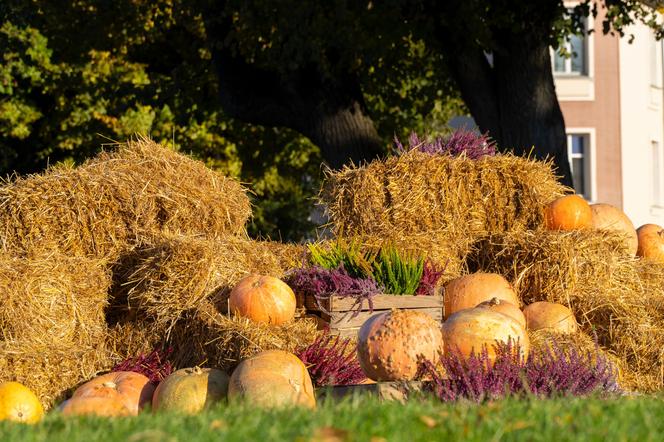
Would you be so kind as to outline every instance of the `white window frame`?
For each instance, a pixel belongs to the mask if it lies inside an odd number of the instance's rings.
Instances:
[[[651,190],[652,194],[650,199],[652,208],[664,208],[664,147],[660,141],[661,140],[652,139],[650,144],[651,146],[651,155],[655,153],[657,157],[656,161],[654,156],[651,157],[653,164],[650,170],[651,172]],[[657,171],[655,170],[655,166],[659,166]]]
[[[663,77],[664,67],[664,46],[663,41],[657,41],[655,37],[654,31],[650,30],[650,52],[649,56],[650,70],[650,84],[652,88],[661,89],[664,87],[663,83],[664,81]]]
[[[571,170],[572,166],[572,159],[580,155],[572,153],[571,135],[582,135],[587,137],[588,143],[584,147],[584,165],[585,169],[584,174],[584,186],[587,192],[583,196],[588,202],[592,203],[596,202],[597,195],[596,194],[597,185],[596,166],[596,130],[592,127],[566,127],[567,152]]]
[[[586,24],[586,32],[583,36],[582,72],[574,71],[572,69],[572,55],[571,42],[567,39],[563,45],[566,51],[571,56],[563,58],[564,67],[564,71],[557,71],[555,67],[555,58],[559,51],[560,50],[552,50],[552,71],[555,76],[566,76],[589,77],[589,58],[588,54],[589,48],[589,36],[587,33],[588,26]]]

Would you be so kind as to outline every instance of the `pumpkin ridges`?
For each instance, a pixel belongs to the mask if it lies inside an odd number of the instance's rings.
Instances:
[[[442,330],[443,338],[443,346],[446,352],[457,349],[463,357],[469,357],[472,353],[479,354],[486,348],[489,360],[493,362],[496,356],[495,345],[497,341],[507,342],[510,338],[516,344],[518,340],[521,355],[525,358],[528,354],[530,346],[528,336],[525,329],[515,320],[504,314],[483,308],[473,308],[459,311],[450,316],[443,324]]]
[[[477,308],[487,308],[494,311],[504,314],[510,317],[515,320],[525,329],[527,324],[526,319],[524,314],[518,307],[511,303],[494,297],[491,300],[483,302],[477,305]]]
[[[511,284],[501,275],[493,273],[478,272],[471,274],[462,276],[454,279],[448,282],[445,287],[444,298],[444,317],[447,318],[452,314],[458,311],[474,307],[483,302],[496,298],[510,303],[518,307],[519,305],[519,299]]]
[[[232,290],[229,297],[229,310],[233,313],[250,319],[256,322],[261,322],[278,325],[290,321],[294,318],[296,306],[296,298],[291,288],[280,279],[268,276],[256,275],[249,275],[240,281]]]
[[[102,417],[117,417],[134,415],[124,404],[122,400],[117,396],[108,397],[90,396],[73,397],[60,405],[60,410],[64,416],[96,415]]]
[[[545,207],[545,225],[548,230],[571,230],[588,228],[592,226],[592,211],[588,203],[579,195],[574,194],[561,197],[554,200]]]
[[[228,392],[229,400],[246,400],[253,404],[263,406],[302,405],[314,407],[316,403],[313,385],[307,370],[302,361],[293,354],[279,350],[269,350],[257,354],[241,362],[231,375]]]
[[[105,398],[116,397],[120,399],[128,410],[134,415],[138,414],[139,410],[143,408],[151,402],[155,387],[146,376],[139,373],[128,371],[118,371],[109,373],[96,377],[77,388],[71,397],[100,397]]]
[[[229,377],[225,372],[217,369],[193,367],[177,370],[162,381],[156,389],[152,402],[154,411],[164,410],[192,414],[197,413],[213,404],[225,399],[228,391]]]
[[[646,258],[654,262],[664,263],[664,229],[660,226],[656,224],[647,224],[640,226],[637,230],[637,241],[638,239],[637,256]]]
[[[578,329],[578,325],[573,313],[569,308],[561,304],[542,301],[530,304],[524,308],[524,314],[526,318],[528,331],[534,331],[546,329],[563,333],[575,333]]]

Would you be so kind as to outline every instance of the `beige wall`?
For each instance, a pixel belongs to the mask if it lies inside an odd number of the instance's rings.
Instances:
[[[560,104],[567,128],[579,129],[586,128],[594,129],[595,139],[590,142],[594,145],[594,157],[590,163],[594,165],[593,176],[594,202],[605,202],[622,208],[623,193],[621,165],[622,161],[621,154],[620,73],[619,52],[620,38],[603,35],[601,29],[602,16],[598,16],[593,23],[595,34],[589,41],[589,63],[592,63],[588,77],[580,79],[568,78],[556,78],[556,86],[559,91]],[[568,87],[566,82],[578,82],[587,81],[592,89],[589,99],[579,100],[561,94],[561,89]]]
[[[654,164],[652,143],[657,142],[661,147],[664,142],[664,112],[662,100],[662,88],[652,86],[651,62],[653,51],[651,31],[645,25],[636,25],[627,30],[635,35],[634,43],[630,44],[624,39],[620,41],[621,120],[623,192],[623,209],[637,226],[647,223],[664,224],[664,207],[654,205]],[[664,160],[661,156],[660,164],[664,164]]]

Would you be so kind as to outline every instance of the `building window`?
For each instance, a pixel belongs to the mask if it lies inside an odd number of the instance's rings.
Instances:
[[[662,149],[660,143],[656,141],[652,141],[651,145],[652,157],[652,187],[653,193],[652,206],[664,207],[664,175],[662,170],[663,162]]]
[[[574,189],[577,194],[582,196],[588,200],[592,200],[591,187],[590,149],[590,134],[567,134],[568,157],[570,161]]]
[[[588,75],[587,37],[587,24],[584,19],[584,35],[579,35],[573,34],[568,36],[561,48],[553,53],[553,72],[557,75]]]

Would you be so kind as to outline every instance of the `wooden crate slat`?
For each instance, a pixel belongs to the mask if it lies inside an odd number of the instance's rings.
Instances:
[[[349,312],[331,312],[331,314],[321,313],[321,318],[330,324],[330,328],[344,329],[345,328],[361,327],[364,322],[372,316],[388,311],[389,310],[374,310],[373,312],[365,311],[360,312],[357,316],[353,317],[353,314]],[[430,316],[437,321],[442,321],[442,308],[438,307],[439,308],[425,308],[409,309],[424,313]]]
[[[433,296],[392,295],[384,294],[373,296],[373,306],[374,310],[385,310],[395,308],[405,309],[418,308],[442,308],[443,304],[443,297],[439,295]],[[321,303],[322,307],[329,312],[340,312],[349,311],[353,306],[355,300],[351,298],[346,298],[333,296],[329,299],[323,300]],[[308,310],[321,311],[315,299],[310,296],[306,296],[304,302],[305,306]],[[368,309],[368,304],[365,300],[363,304],[363,309]]]

